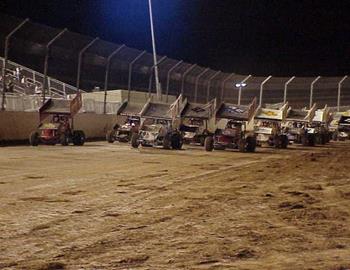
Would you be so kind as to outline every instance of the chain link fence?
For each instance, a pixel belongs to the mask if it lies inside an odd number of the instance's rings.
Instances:
[[[86,51],[82,51],[94,38],[68,31],[64,32],[59,38],[55,39],[62,30],[30,22],[26,22],[11,38],[9,56],[11,60],[20,64],[26,78],[25,83],[29,85],[33,91],[43,89],[45,59],[48,58],[48,95],[55,97],[62,96],[76,92],[76,88],[69,85],[76,85],[88,92],[95,88],[106,89],[122,89],[152,93],[155,93],[155,81],[153,75],[154,67],[153,59],[150,53],[105,41],[100,39],[94,42]],[[204,103],[214,98],[218,100],[237,103],[240,87],[242,91],[241,104],[248,104],[255,96],[262,103],[273,103],[282,102],[286,99],[292,106],[299,107],[309,106],[310,102],[317,102],[320,108],[326,104],[333,106],[350,105],[350,78],[338,77],[322,77],[315,82],[316,77],[298,77],[291,79],[291,77],[267,77],[251,76],[245,82],[245,86],[237,86],[248,76],[231,73],[222,72],[162,56],[157,56],[159,72],[161,86],[163,94],[176,96],[182,93],[191,100]],[[0,19],[0,52],[4,51],[5,37],[23,20],[4,15]],[[14,70],[13,62],[9,62],[6,68],[10,70]],[[95,110],[99,112],[101,104],[95,103]],[[87,110],[92,110],[91,103],[86,105]],[[41,72],[30,72],[30,70],[36,70]],[[81,74],[77,71],[81,69]]]

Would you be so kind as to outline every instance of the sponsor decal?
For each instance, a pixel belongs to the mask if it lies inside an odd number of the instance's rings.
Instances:
[[[245,110],[237,107],[235,106],[228,106],[226,109],[227,112],[230,113],[236,113],[241,114],[245,112]]]
[[[278,116],[278,114],[276,112],[272,111],[266,111],[261,113],[264,115],[271,116]]]

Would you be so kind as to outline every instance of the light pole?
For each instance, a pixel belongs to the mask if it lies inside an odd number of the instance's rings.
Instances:
[[[151,96],[152,80],[153,78],[153,71],[155,67],[154,64],[151,68],[151,71],[149,79],[149,83],[148,87],[149,99]],[[167,56],[163,56],[158,62],[157,65],[159,65],[164,62],[167,58]]]
[[[153,54],[154,65],[155,79],[157,96],[158,100],[161,100],[161,94],[162,96],[161,90],[158,73],[158,67],[156,51],[155,39],[153,23],[152,6],[151,0],[148,0],[149,8],[150,23],[151,29],[152,42]]]
[[[238,105],[242,104],[241,103],[241,100],[242,88],[246,87],[247,84],[246,83],[247,80],[252,77],[252,75],[248,75],[248,76],[244,78],[241,82],[236,84],[235,86],[238,88],[239,88],[238,99]]]

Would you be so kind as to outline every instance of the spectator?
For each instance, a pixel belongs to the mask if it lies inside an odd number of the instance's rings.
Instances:
[[[35,95],[41,95],[41,91],[37,85],[35,85],[35,89],[34,92],[35,90]]]
[[[20,68],[18,67],[16,67],[15,74],[17,80],[19,81],[20,79]]]

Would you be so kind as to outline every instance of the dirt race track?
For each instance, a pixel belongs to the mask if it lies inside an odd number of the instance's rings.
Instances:
[[[104,142],[91,142],[82,147],[42,146],[35,148],[27,146],[7,147],[0,148],[0,269],[229,269],[322,269],[337,270],[350,268],[350,143],[343,142],[332,143],[328,146],[311,148],[295,147],[285,150],[261,148],[255,154],[220,151],[208,153],[197,147],[180,151],[170,151],[149,148],[136,150],[125,144],[108,144]]]

